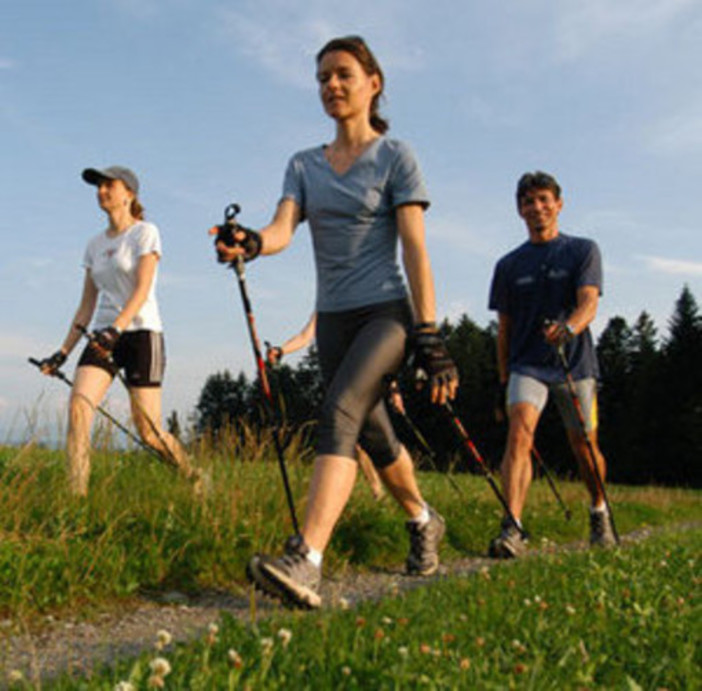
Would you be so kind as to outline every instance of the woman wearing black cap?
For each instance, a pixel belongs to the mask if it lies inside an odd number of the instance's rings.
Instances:
[[[155,293],[158,261],[161,255],[161,243],[158,227],[144,220],[143,208],[138,199],[139,183],[136,175],[128,168],[114,166],[101,170],[88,168],[81,175],[86,182],[97,187],[97,202],[108,218],[108,227],[90,240],[84,255],[85,273],[82,296],[68,333],[60,349],[41,363],[43,373],[50,375],[60,368],[92,321],[92,335],[79,360],[71,393],[67,445],[71,491],[83,497],[87,494],[90,471],[90,432],[95,410],[105,395],[118,369],[123,369],[129,392],[133,420],[142,440],[192,479],[194,473],[179,442],[161,427],[161,387],[165,364],[162,325]]]

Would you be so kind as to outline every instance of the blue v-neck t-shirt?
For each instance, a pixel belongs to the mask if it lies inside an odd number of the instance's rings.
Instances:
[[[382,136],[372,142],[343,174],[337,173],[326,158],[324,145],[298,152],[289,161],[285,175],[282,198],[295,200],[301,211],[302,221],[308,221],[312,237],[317,275],[316,309],[321,312],[337,312],[407,297],[407,292],[397,258],[398,233],[395,211],[399,205],[415,203],[428,207],[429,199],[418,163],[411,149],[400,141]]]

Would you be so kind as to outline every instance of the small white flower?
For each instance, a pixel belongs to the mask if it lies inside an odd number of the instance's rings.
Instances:
[[[391,625],[393,622],[394,621],[390,618],[391,617],[385,616],[381,618],[381,623],[387,626]]]
[[[401,657],[405,658],[409,656],[409,651],[407,647],[406,646],[402,646],[398,648],[398,653]]]
[[[162,629],[157,632],[157,636],[156,649],[160,650],[169,645],[172,641],[172,635],[166,629]]]
[[[16,669],[14,669],[9,672],[8,678],[11,683],[16,683],[22,681],[24,677],[21,671]]]
[[[350,676],[351,675],[351,671],[350,667],[346,666],[345,666],[341,668],[342,673],[346,676]]]
[[[281,642],[284,648],[288,645],[292,637],[292,632],[286,628],[282,628],[278,631],[277,635]]]
[[[211,635],[215,636],[219,633],[219,628],[217,624],[215,623],[210,623],[208,627],[208,631]]]
[[[571,616],[575,614],[576,610],[572,605],[568,604],[565,608],[566,613]]]
[[[234,649],[229,649],[227,653],[227,657],[230,664],[237,669],[241,667],[243,663],[242,659],[239,653]]]
[[[531,606],[531,600],[527,598],[526,597],[523,601],[524,605],[527,607]]]
[[[162,657],[157,657],[152,660],[149,664],[151,670],[153,674],[157,676],[164,677],[168,675],[171,671],[171,666],[168,660]]]
[[[340,609],[345,610],[349,610],[350,606],[349,600],[343,597],[340,597],[338,601],[338,602]]]
[[[135,687],[131,682],[125,681],[120,681],[115,687],[114,691],[135,691]]]
[[[274,645],[274,640],[270,637],[264,637],[260,639],[260,641],[262,652],[265,656],[266,655],[271,653]]]

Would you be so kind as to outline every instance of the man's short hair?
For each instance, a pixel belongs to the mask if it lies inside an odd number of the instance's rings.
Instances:
[[[561,187],[553,176],[545,172],[536,170],[538,171],[524,173],[519,179],[517,187],[516,196],[517,206],[519,207],[524,196],[533,190],[549,189],[557,200],[561,198]]]

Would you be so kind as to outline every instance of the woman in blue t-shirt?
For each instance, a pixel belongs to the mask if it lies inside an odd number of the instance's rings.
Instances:
[[[317,77],[322,105],[337,127],[333,142],[297,153],[288,164],[281,198],[271,223],[259,232],[245,230],[236,235],[237,246],[217,245],[220,260],[229,261],[242,254],[248,259],[279,252],[288,245],[298,224],[307,220],[312,235],[317,275],[317,347],[327,390],[320,419],[318,448],[302,534],[288,541],[282,558],[257,555],[250,562],[249,573],[256,586],[275,597],[303,607],[319,607],[322,554],[352,491],[357,471],[355,446],[358,442],[373,460],[385,484],[407,514],[411,546],[407,562],[407,573],[428,575],[438,569],[438,546],[445,530],[443,519],[425,503],[417,485],[410,456],[394,435],[383,400],[384,379],[402,366],[409,332],[416,365],[428,373],[432,400],[439,403],[456,394],[457,372],[436,329],[434,284],[425,242],[424,211],[429,203],[419,167],[408,145],[385,136],[389,124],[377,112],[384,81],[382,70],[362,38],[352,36],[332,40],[317,54]],[[408,294],[397,259],[398,238],[409,289]]]

